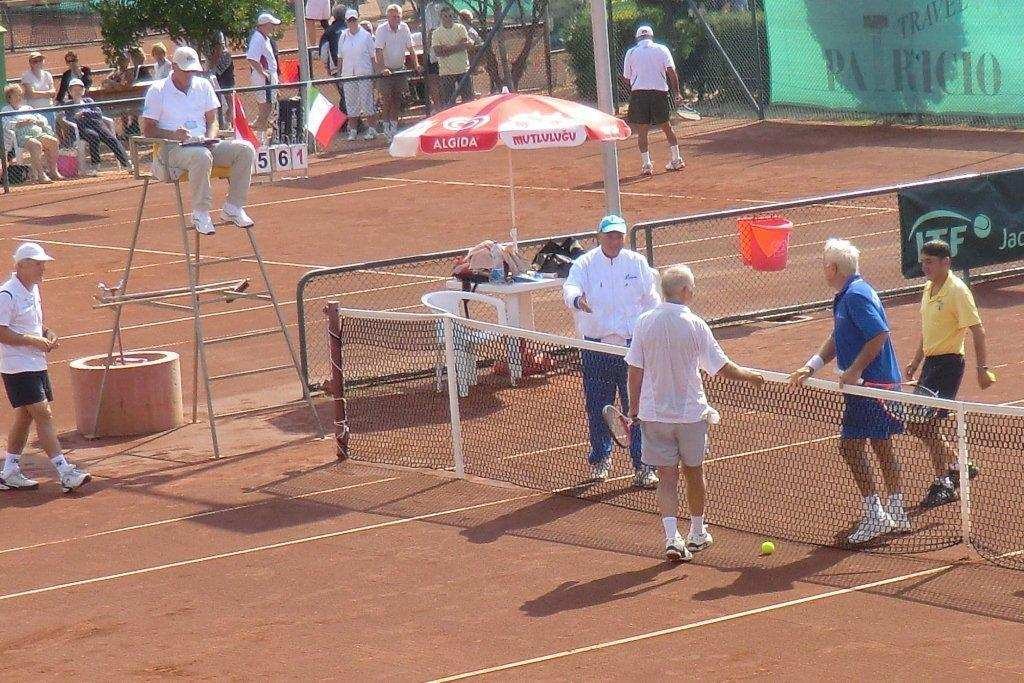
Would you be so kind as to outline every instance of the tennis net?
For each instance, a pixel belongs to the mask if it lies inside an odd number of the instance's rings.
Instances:
[[[614,392],[614,377],[625,379],[621,348],[446,316],[343,309],[332,303],[338,322],[329,326],[333,364],[332,392],[346,407],[338,422],[347,429],[347,456],[367,461],[441,469],[652,513],[658,511],[654,492],[634,487],[632,457],[622,449],[613,448],[611,474],[605,482],[592,482],[588,454],[592,451],[584,382],[596,382],[591,393]],[[721,423],[712,427],[705,470],[708,483],[707,518],[710,524],[773,537],[835,547],[848,547],[847,537],[862,517],[862,496],[838,448],[845,393],[861,395],[886,407],[891,415],[909,415],[926,408],[948,410],[945,418],[931,412],[930,426],[950,449],[948,465],[960,470],[969,459],[981,473],[964,488],[962,500],[926,510],[919,506],[936,474],[925,443],[910,434],[895,435],[890,443],[901,466],[902,488],[912,528],[905,532],[883,536],[861,547],[896,553],[922,552],[967,542],[995,563],[1024,570],[1024,521],[1019,500],[1024,483],[1024,466],[1018,454],[1024,439],[1024,409],[956,402],[861,387],[839,388],[835,383],[814,379],[799,387],[787,383],[785,375],[765,371],[766,385],[755,387],[718,376],[704,378],[709,401],[721,414]],[[870,474],[884,501],[890,489],[874,456]],[[604,425],[597,419],[599,437]]]

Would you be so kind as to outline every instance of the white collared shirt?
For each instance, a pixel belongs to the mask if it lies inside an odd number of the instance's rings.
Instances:
[[[44,69],[37,78],[33,71],[30,69],[22,74],[20,83],[28,85],[35,91],[46,91],[54,89],[54,79],[52,73]],[[53,106],[53,100],[49,97],[25,97],[25,103],[35,109]]]
[[[666,46],[656,43],[651,39],[644,39],[627,51],[624,60],[623,75],[630,81],[632,90],[655,90],[667,92],[669,89],[666,76],[666,70],[674,67],[674,61],[670,51]]]
[[[371,75],[373,71],[374,39],[372,35],[360,27],[355,34],[347,29],[339,34],[337,54],[341,68],[339,76],[360,76]]]
[[[699,370],[703,370],[713,376],[729,361],[706,322],[684,305],[666,302],[640,316],[636,324],[631,345],[625,357],[627,364],[645,370],[639,401],[639,418],[643,421],[670,423],[693,423],[703,421],[709,407]]]
[[[14,274],[0,288],[0,325],[9,328],[13,333],[43,336],[42,311],[38,285],[28,290]],[[7,374],[46,370],[47,364],[45,354],[42,350],[27,346],[0,344],[0,372]]]
[[[404,21],[400,22],[395,30],[391,30],[389,22],[383,21],[376,30],[375,39],[375,48],[382,51],[384,67],[393,70],[404,69],[406,65],[405,58],[408,49],[413,47],[412,35],[408,26]]]
[[[272,75],[276,74],[278,69],[277,61],[270,39],[258,30],[254,30],[250,37],[247,48],[246,54],[246,58],[260,64]]]
[[[621,344],[632,337],[634,325],[640,314],[657,306],[661,302],[656,287],[657,275],[641,254],[624,248],[614,259],[609,259],[598,246],[580,257],[575,261],[563,286],[563,297],[566,305],[574,310],[577,330],[581,336]],[[584,294],[593,313],[587,313],[575,308],[575,301]]]
[[[207,129],[205,117],[206,112],[218,109],[220,104],[210,81],[197,75],[192,80],[188,92],[182,92],[173,82],[171,77],[153,83],[147,92],[142,113],[142,117],[156,121],[159,128],[170,131],[175,131],[184,126],[193,137],[205,137]]]

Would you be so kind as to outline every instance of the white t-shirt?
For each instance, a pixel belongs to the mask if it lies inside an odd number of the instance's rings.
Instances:
[[[347,29],[340,34],[338,40],[338,58],[341,65],[340,76],[356,76],[371,75],[373,70],[374,38],[370,33],[361,28],[354,34]]]
[[[615,259],[609,259],[598,246],[576,259],[563,286],[564,301],[569,308],[574,309],[577,329],[582,336],[622,345],[632,337],[634,325],[640,314],[657,306],[661,301],[656,289],[657,276],[642,254],[623,248]],[[573,308],[576,297],[585,294],[592,313],[587,313]]]
[[[638,414],[642,421],[670,423],[695,423],[705,419],[708,404],[699,370],[715,375],[729,360],[715,339],[707,323],[683,305],[666,302],[640,316],[635,327],[631,345],[625,357],[627,364],[644,370]]]
[[[171,131],[184,127],[192,137],[205,137],[207,129],[205,118],[205,113],[219,108],[220,104],[210,81],[202,77],[194,76],[188,92],[182,92],[170,78],[154,82],[147,91],[142,112],[142,117],[156,121],[159,128]]]
[[[378,26],[375,36],[375,49],[383,50],[384,64],[389,70],[405,69],[405,56],[409,48],[413,47],[413,40],[411,32],[406,22],[400,22],[396,30],[392,31],[388,22],[384,21]]]
[[[30,69],[21,75],[21,84],[28,85],[35,91],[45,91],[54,89],[54,79],[50,71],[42,70],[39,77]],[[34,108],[40,108],[53,106],[52,98],[46,97],[42,98],[32,97],[31,98],[25,97],[25,103]]]
[[[666,92],[669,90],[666,75],[666,69],[674,68],[674,61],[670,51],[666,46],[655,43],[650,39],[644,39],[627,51],[624,60],[623,75],[630,81],[632,90],[657,90]]]
[[[271,41],[258,30],[254,30],[250,38],[246,54],[246,58],[261,64],[271,75],[276,74],[278,67],[276,58],[273,51]]]
[[[37,285],[28,290],[13,273],[11,278],[0,287],[0,325],[8,328],[15,333],[42,336],[43,332],[41,301]],[[47,370],[47,363],[45,354],[42,350],[26,346],[0,344],[0,372],[7,374]]]

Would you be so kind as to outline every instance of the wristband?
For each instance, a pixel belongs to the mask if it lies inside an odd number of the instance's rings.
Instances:
[[[580,310],[579,303],[579,302],[583,295],[579,295],[573,299],[573,307],[578,310]]]
[[[805,366],[811,368],[813,372],[820,370],[824,365],[824,361],[819,355],[815,354],[805,364]]]

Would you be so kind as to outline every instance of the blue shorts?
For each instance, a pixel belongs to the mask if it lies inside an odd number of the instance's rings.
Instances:
[[[850,394],[844,394],[844,407],[842,423],[841,437],[845,439],[888,439],[895,435],[903,433],[904,429],[903,424],[886,410],[878,399]]]

